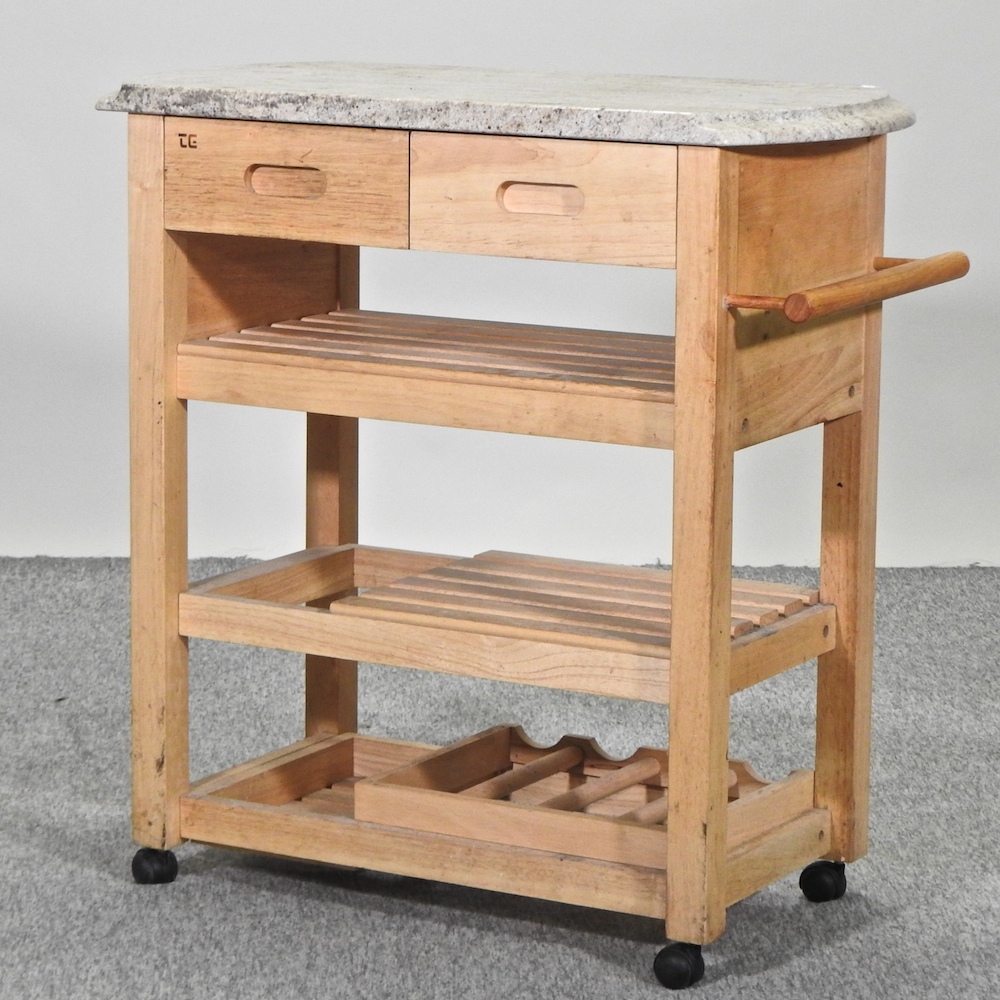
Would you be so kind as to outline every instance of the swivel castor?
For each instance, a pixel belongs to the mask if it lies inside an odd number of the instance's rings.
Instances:
[[[847,883],[844,863],[821,860],[808,865],[802,872],[799,881],[799,887],[809,901],[819,903],[839,899],[846,891]]]
[[[168,883],[174,881],[178,873],[178,860],[172,851],[149,848],[140,848],[133,858],[131,868],[135,882],[141,884],[153,884]]]
[[[698,982],[704,975],[705,967],[700,945],[677,942],[664,947],[654,959],[653,969],[657,979],[664,987],[677,990],[686,988]]]

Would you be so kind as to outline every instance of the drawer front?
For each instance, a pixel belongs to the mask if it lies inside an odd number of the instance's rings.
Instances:
[[[408,133],[389,130],[167,117],[165,131],[165,228],[179,230],[283,238],[354,245],[405,248],[408,242]]]
[[[674,268],[676,252],[676,190],[677,156],[675,147],[637,144],[415,132],[411,136],[411,245],[413,249]]]

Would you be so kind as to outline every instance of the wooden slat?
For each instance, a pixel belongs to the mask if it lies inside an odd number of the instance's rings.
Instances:
[[[626,583],[630,582],[656,585],[659,581],[670,578],[664,570],[648,567],[622,566],[597,562],[565,559],[499,550],[489,550],[475,555],[476,567],[502,566],[526,576],[538,574],[545,579],[549,573],[568,574],[576,577],[583,581],[606,578],[610,581]]]
[[[450,570],[435,568],[428,573],[402,578],[381,589],[399,599],[404,592],[429,603],[448,603],[451,598],[473,602],[489,602],[497,606],[508,604],[548,609],[555,613],[561,610],[590,613],[596,623],[604,617],[626,621],[631,619],[648,624],[669,621],[669,603],[664,600],[649,599],[635,603],[614,599],[615,593],[602,590],[591,590],[584,596],[557,592],[562,588],[539,587],[535,581],[523,581],[522,585],[495,586],[480,580],[469,580],[460,563]],[[449,573],[450,579],[440,579],[445,572]]]
[[[213,794],[232,799],[240,799],[267,804],[278,805],[295,800],[353,774],[353,733],[319,739],[313,745],[301,748],[223,785],[220,780],[199,789],[201,794],[207,794],[206,789],[215,786]]]
[[[383,773],[406,765],[436,748],[431,745],[382,737],[371,737],[357,734],[354,739],[354,765],[355,775],[361,778]]]
[[[466,738],[443,748],[433,748],[404,767],[384,777],[396,787],[410,787],[451,792],[460,790],[469,785],[478,784],[487,776],[491,776],[506,766],[509,760],[511,726],[501,725]],[[379,780],[379,775],[371,780]]]
[[[738,578],[734,578],[732,582],[734,591],[745,595],[756,594],[769,601],[773,600],[779,602],[785,600],[794,601],[798,600],[807,605],[816,604],[819,599],[819,588],[802,587],[776,582],[755,581]]]
[[[307,737],[288,746],[283,747],[215,774],[208,776],[193,783],[187,794],[201,796],[215,794],[247,778],[261,773],[285,760],[295,756],[320,750],[347,737],[340,736]]]
[[[658,592],[665,586],[668,592],[673,575],[670,570],[651,567],[620,566],[603,563],[563,559],[497,550],[489,550],[475,556],[477,572],[516,571],[520,575],[541,579],[566,580],[585,585],[601,586],[612,582],[617,587]],[[757,595],[778,607],[786,603],[800,601],[806,605],[818,603],[819,588],[797,586],[781,582],[771,582],[732,578],[733,593],[739,593],[744,603],[755,603],[745,597]]]
[[[638,915],[658,916],[665,906],[665,882],[663,870],[624,865],[419,832],[280,807],[213,798],[186,797],[181,800],[181,833],[186,839],[322,862],[358,867]]]
[[[626,652],[641,656],[664,654],[669,644],[667,636],[629,630],[615,627],[603,628],[588,625],[579,621],[558,621],[481,611],[473,611],[425,603],[413,604],[381,597],[381,590],[378,595],[368,594],[335,602],[330,609],[330,615],[340,620],[351,617],[361,621],[368,619],[432,628],[448,627],[453,630],[473,634],[524,638],[536,643],[551,643],[584,648]]]
[[[644,383],[664,381],[668,385],[672,383],[673,352],[651,350],[642,355],[607,348],[603,351],[571,344],[556,344],[540,339],[519,343],[468,336],[431,336],[407,335],[391,330],[361,334],[328,329],[299,322],[289,322],[210,337],[216,343],[258,343],[289,349],[317,350],[347,357],[378,358],[395,361],[438,361],[443,367],[488,366],[511,369],[514,374],[530,375],[568,373],[581,373]]]
[[[598,614],[605,613],[620,614],[624,617],[637,617],[650,622],[669,622],[669,582],[657,592],[651,590],[625,595],[616,586],[600,592],[577,585],[547,582],[543,592],[529,578],[482,574],[458,566],[436,568],[421,574],[418,581],[400,581],[399,585],[412,590],[473,597],[487,597],[519,603],[527,601],[576,610],[589,610]],[[777,605],[759,600],[752,594],[746,602],[735,592],[732,608],[734,618],[745,619],[756,625],[768,624],[802,609],[802,601],[794,600]]]
[[[366,348],[374,352],[398,352],[403,356],[411,349],[415,357],[440,355],[444,360],[462,350],[471,354],[486,353],[499,357],[530,358],[557,363],[563,361],[594,365],[596,369],[650,371],[657,368],[668,374],[673,368],[674,354],[673,338],[641,334],[642,343],[623,341],[622,335],[608,331],[600,341],[575,336],[573,330],[543,327],[501,328],[495,331],[470,330],[465,320],[453,320],[450,327],[439,330],[413,328],[408,315],[401,314],[397,323],[380,326],[295,320],[284,321],[264,327],[249,327],[239,332],[246,334],[254,333],[323,344],[334,350],[341,345],[347,350]],[[240,334],[230,333],[221,337],[234,337]]]
[[[354,544],[337,546],[317,546],[216,576],[193,584],[188,589],[188,593],[223,595],[257,600],[274,601],[297,604],[354,587],[353,562]]]
[[[583,564],[567,561],[489,553],[431,570],[428,574],[404,578],[388,586],[337,604],[353,613],[366,607],[384,614],[394,610],[414,621],[411,616],[481,618],[484,624],[525,623],[536,620],[548,628],[562,631],[579,623],[581,634],[602,634],[606,629],[621,630],[631,636],[650,635],[654,643],[668,641],[670,616],[669,607],[670,588],[655,570],[638,571],[599,564]],[[802,607],[796,599],[780,605],[781,611],[760,606],[733,604],[730,634],[735,637],[747,634],[753,627],[771,624],[789,607]],[[640,592],[649,597],[642,605],[622,603],[619,581],[638,582],[647,587],[655,581],[660,589]],[[562,584],[554,594],[548,586],[532,586],[548,577],[574,580],[575,592],[567,594]],[[608,590],[591,589],[587,597],[575,596],[584,591],[577,581],[596,577],[604,583]],[[508,586],[493,587],[488,573],[466,579],[466,571],[475,574],[482,568],[493,571]],[[533,572],[535,576],[511,577],[499,575],[504,572]],[[523,589],[512,589],[511,579],[523,581]],[[598,628],[598,633],[583,631]]]
[[[348,330],[360,336],[379,336],[384,330],[414,337],[445,337],[472,341],[499,342],[523,345],[565,345],[597,355],[649,358],[669,358],[673,356],[674,337],[650,334],[512,323],[500,321],[381,312],[372,310],[343,309],[334,312],[305,316],[301,320],[289,321],[292,326],[302,324],[328,330]],[[285,328],[286,321],[273,324],[276,328]]]
[[[376,738],[347,733],[310,736],[294,743],[195,782],[187,794],[194,797],[214,796],[275,804],[290,804],[294,798],[330,797],[330,784],[338,790],[334,798],[343,801],[346,785],[362,778],[403,768],[434,751],[440,752],[441,748],[383,737]],[[354,814],[352,809],[340,812],[345,815]],[[353,790],[348,795],[353,808]]]
[[[428,614],[447,614],[454,610],[475,614],[481,612],[499,620],[508,615],[513,619],[557,625],[581,625],[665,637],[667,616],[643,609],[630,609],[645,612],[641,618],[628,615],[629,606],[614,609],[612,614],[601,613],[596,609],[608,607],[605,602],[564,599],[537,592],[522,592],[520,596],[494,600],[456,588],[441,593],[432,588],[421,586],[422,581],[416,580],[411,587],[404,580],[378,590],[378,596],[366,594],[337,603],[339,607],[348,604],[363,607],[384,599],[412,605],[414,610],[425,609]]]
[[[386,585],[400,578],[428,571],[458,561],[460,557],[448,555],[424,553],[405,550],[370,546],[365,545],[356,548],[354,558],[355,586],[359,588],[372,588]]]
[[[187,590],[192,594],[242,597],[258,600],[280,600],[286,603],[301,603],[315,596],[324,596],[356,587],[366,588],[384,586],[400,578],[458,561],[459,557],[446,555],[419,553],[403,550],[346,544],[339,546],[317,546],[245,567],[194,583]]]
[[[644,583],[631,590],[616,583],[609,586],[606,577],[579,579],[570,574],[554,572],[549,574],[521,575],[519,570],[507,565],[491,564],[477,557],[474,561],[467,561],[460,565],[439,566],[421,573],[421,579],[428,585],[433,581],[453,581],[474,593],[483,588],[493,592],[506,591],[513,592],[540,589],[539,584],[543,580],[545,593],[555,596],[593,598],[600,594],[601,601],[610,604],[634,605],[653,609],[666,608],[669,591],[669,580],[663,581],[659,587]]]
[[[217,345],[242,345],[262,349],[328,358],[331,362],[417,370],[429,377],[461,379],[465,374],[526,380],[569,381],[604,387],[642,390],[668,396],[673,387],[673,366],[671,358],[603,358],[569,349],[551,350],[519,348],[508,344],[457,340],[451,344],[441,341],[412,341],[387,335],[380,338],[358,338],[317,330],[267,327],[225,333],[210,337],[210,343]]]
[[[632,387],[649,392],[669,392],[669,383],[655,379],[656,372],[636,365],[631,369],[610,365],[603,367],[561,359],[546,363],[544,359],[464,351],[460,354],[431,350],[390,351],[386,347],[376,353],[361,347],[352,351],[340,345],[332,347],[321,341],[275,334],[249,332],[213,339],[213,343],[243,345],[278,352],[297,352],[328,359],[332,362],[354,362],[374,366],[408,367],[460,376],[466,373],[488,377],[505,376],[518,380],[575,381],[602,387]]]
[[[422,745],[360,737],[353,733],[308,736],[297,742],[203,779],[193,784],[188,794],[199,796],[214,795],[280,804],[322,788],[357,772],[355,755],[360,746],[362,753],[376,743],[386,761],[383,770],[404,765],[416,754],[428,752]],[[295,785],[304,785],[303,790],[296,791]]]

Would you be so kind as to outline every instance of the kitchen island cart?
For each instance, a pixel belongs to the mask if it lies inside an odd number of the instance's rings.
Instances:
[[[366,868],[658,918],[670,939],[653,964],[662,983],[681,989],[703,976],[702,946],[721,936],[728,906],[798,869],[806,897],[823,902],[845,892],[844,866],[867,851],[881,300],[962,275],[969,263],[957,252],[921,260],[885,257],[882,244],[886,134],[911,124],[909,111],[875,88],[341,64],[252,66],[139,79],[99,106],[129,113],[133,705],[133,872],[138,882],[170,882],[178,871],[172,848],[187,840]],[[669,572],[490,550],[459,557],[358,544],[358,419],[401,421],[673,450],[673,543]],[[671,337],[390,313],[358,308],[360,246],[676,269],[676,309]],[[186,400],[298,410],[306,414],[306,535],[303,550],[192,584],[187,577]],[[357,660],[670,705],[663,744],[614,761],[584,736],[540,748],[512,723],[439,748],[357,732]],[[188,762],[187,638],[193,636],[305,653],[305,724],[301,741],[192,784]],[[824,425],[819,587],[732,578],[734,452],[816,424]],[[816,748],[813,766],[771,782],[728,754],[730,695],[818,657]]]

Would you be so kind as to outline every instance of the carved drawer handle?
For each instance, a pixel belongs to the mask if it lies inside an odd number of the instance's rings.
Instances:
[[[253,164],[245,172],[245,181],[248,189],[255,194],[270,197],[315,199],[320,197],[326,192],[327,180],[326,173],[314,167],[292,167],[261,164]]]
[[[573,185],[506,181],[497,190],[497,200],[501,207],[510,213],[519,214],[534,214],[572,217],[580,214],[584,206],[584,192],[579,188]]]

